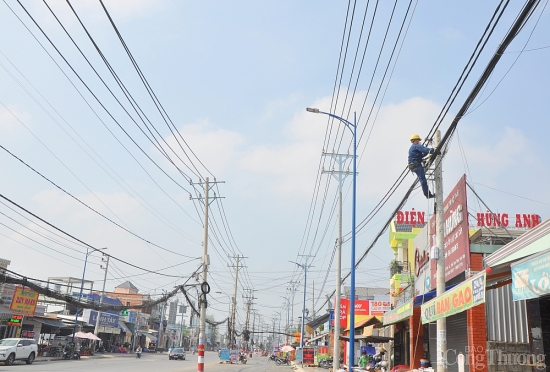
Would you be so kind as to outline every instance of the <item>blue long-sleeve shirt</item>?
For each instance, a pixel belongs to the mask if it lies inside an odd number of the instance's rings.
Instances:
[[[412,144],[409,150],[408,160],[408,164],[410,164],[421,163],[423,158],[424,157],[430,153],[433,153],[433,149],[431,149],[422,145],[418,144]]]

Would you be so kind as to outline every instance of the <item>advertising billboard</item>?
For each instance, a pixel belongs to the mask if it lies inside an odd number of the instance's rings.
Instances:
[[[421,306],[421,314],[422,324],[430,323],[438,319],[447,317],[464,311],[485,302],[486,272],[484,271],[447,291],[442,295],[431,300]]]
[[[378,296],[378,298],[374,300],[355,300],[355,323],[359,322],[366,319],[371,316],[383,316],[386,312],[391,310],[391,303],[388,296]],[[346,298],[342,298],[340,301],[340,326],[343,327],[349,328],[349,308],[350,300]]]
[[[457,184],[448,195],[443,204],[444,210],[444,241],[445,263],[445,281],[448,281],[465,271],[469,265],[470,253],[469,232],[466,185],[466,175],[463,175]],[[436,223],[434,214],[430,220],[430,246],[435,246],[435,241]],[[436,288],[436,260],[431,260],[431,289]]]
[[[512,281],[512,295],[514,301],[530,299],[536,298],[550,294],[550,278],[548,274],[550,270],[550,249],[546,251],[518,262],[511,265]]]
[[[27,316],[33,316],[35,312],[38,300],[39,293],[19,286],[15,288],[10,308],[10,311],[14,314],[22,315]]]
[[[119,315],[109,313],[105,312],[101,312],[99,320],[99,326],[106,327],[111,327],[115,328],[118,327]],[[95,325],[97,317],[98,312],[94,310],[84,309],[83,314],[83,319],[89,324]]]
[[[415,276],[414,283],[414,290],[415,296],[422,295],[430,291],[432,287],[431,278],[430,250],[429,239],[429,227],[427,224],[414,239],[414,272]]]

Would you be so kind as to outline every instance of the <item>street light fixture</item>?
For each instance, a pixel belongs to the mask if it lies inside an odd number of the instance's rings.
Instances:
[[[85,277],[86,268],[88,256],[97,251],[98,253],[102,250],[106,250],[108,248],[106,247],[97,249],[92,247],[92,251],[90,253],[89,251],[89,247],[87,247],[84,265],[82,277],[80,290],[78,298],[78,302],[80,302],[82,295]],[[77,306],[76,309],[75,320],[73,329],[72,342],[74,343],[75,336],[77,324],[78,324],[78,315],[79,309]],[[97,316],[99,317],[99,312]]]
[[[354,124],[345,119],[330,113],[321,111],[316,108],[306,108],[307,112],[323,114],[338,120],[344,124],[351,132],[353,136],[353,178],[352,201],[352,220],[351,243],[351,259],[350,292],[350,329],[349,340],[350,344],[349,359],[349,369],[354,365],[354,348],[355,330],[354,326],[355,310],[355,251],[356,229],[356,196],[357,166],[356,162],[357,158],[357,131],[356,114],[354,111]],[[338,366],[339,355],[335,355],[333,356],[334,366]],[[339,274],[337,277],[337,288],[340,288],[341,282],[341,278]],[[338,335],[335,334],[335,346],[338,341]],[[335,307],[335,314],[340,311],[339,307]],[[335,325],[338,320],[339,322],[339,316],[335,317]],[[338,348],[334,347],[335,354]]]

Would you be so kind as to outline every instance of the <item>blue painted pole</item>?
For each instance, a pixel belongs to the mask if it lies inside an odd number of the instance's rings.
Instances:
[[[86,266],[89,253],[88,254],[89,249],[87,248],[82,277],[80,290],[78,298],[79,303],[80,302],[82,295],[84,282],[85,276]],[[74,322],[72,341],[74,344],[77,324],[78,322],[78,316],[79,308],[77,307],[76,306],[75,324]]]
[[[356,191],[357,169],[357,129],[356,114],[354,111],[354,124],[351,123],[345,119],[330,113],[321,111],[316,108],[307,108],[306,111],[314,113],[319,113],[324,114],[336,119],[345,124],[348,129],[352,132],[353,138],[353,171],[352,212],[351,263],[350,306],[349,317],[350,321],[349,354],[348,368],[350,371],[354,363],[354,342],[355,331],[354,327],[355,309],[355,253],[356,231]],[[334,310],[339,312],[339,308]]]
[[[305,325],[305,318],[306,298],[306,293],[307,285],[306,287],[307,279],[307,264],[305,265],[300,265],[304,270],[304,295],[302,313],[301,335],[300,342],[300,346],[303,350],[304,345]]]
[[[355,254],[356,232],[356,186],[357,174],[356,163],[357,141],[356,137],[357,131],[356,118],[356,114],[354,111],[353,140],[353,187],[352,196],[353,200],[352,205],[352,222],[351,253],[351,274],[350,281],[351,279],[350,290],[350,341],[349,364],[349,371],[354,364],[354,342],[355,331],[354,327],[355,311]]]

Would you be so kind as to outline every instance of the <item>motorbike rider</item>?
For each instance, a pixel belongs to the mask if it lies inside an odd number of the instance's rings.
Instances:
[[[382,369],[382,368],[379,367],[384,367],[383,370],[387,370],[386,371],[388,370],[385,368],[387,366],[387,362],[384,361],[384,356],[386,352],[385,348],[381,347],[378,349],[378,353],[373,356],[373,360],[375,367],[375,369]],[[378,368],[377,367],[378,364]]]
[[[138,345],[135,351],[138,358],[140,358],[141,357],[142,349],[140,345]]]

